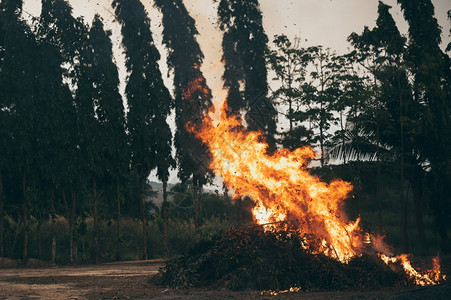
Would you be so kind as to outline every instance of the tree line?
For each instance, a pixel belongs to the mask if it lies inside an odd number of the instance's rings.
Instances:
[[[119,76],[112,52],[111,32],[105,29],[102,18],[98,15],[89,23],[72,15],[72,8],[67,0],[42,0],[41,16],[24,21],[21,0],[1,0],[0,8],[0,256],[13,256],[6,246],[10,246],[12,229],[3,226],[14,222],[22,238],[22,259],[28,259],[28,232],[33,224],[50,223],[52,251],[51,260],[55,262],[58,237],[55,225],[60,216],[68,222],[70,262],[78,261],[79,235],[88,218],[92,224],[92,257],[95,262],[103,261],[99,235],[102,222],[115,223],[115,248],[120,252],[123,221],[127,218],[139,220],[142,234],[140,258],[148,259],[149,197],[148,176],[153,169],[163,184],[163,202],[161,212],[164,252],[168,256],[168,212],[169,208],[167,185],[170,168],[176,168],[182,183],[191,187],[193,201],[195,236],[199,240],[202,214],[200,204],[201,188],[214,177],[208,167],[211,158],[206,146],[184,127],[189,122],[199,127],[212,105],[211,94],[201,69],[204,56],[196,39],[197,29],[182,0],[155,0],[154,5],[162,12],[163,42],[168,52],[167,64],[173,75],[173,97],[165,85],[158,64],[160,57],[152,36],[149,18],[140,0],[113,0],[112,6],[116,20],[121,26],[122,47],[126,58],[126,112],[119,91]],[[376,27],[351,34],[349,40],[354,50],[342,56],[321,46],[306,48],[282,35],[275,37],[273,50],[269,49],[258,1],[216,0],[218,4],[218,24],[223,34],[224,87],[227,91],[228,112],[245,119],[248,130],[260,130],[268,141],[270,153],[281,146],[293,149],[302,145],[319,146],[321,167],[327,166],[330,158],[340,159],[343,165],[353,161],[376,161],[379,179],[381,163],[399,167],[403,223],[405,233],[406,182],[413,191],[418,228],[421,237],[421,223],[426,203],[431,208],[442,242],[442,250],[450,252],[448,235],[450,206],[449,191],[449,135],[450,57],[440,49],[441,33],[430,0],[414,3],[398,0],[409,24],[409,38],[400,35],[386,5],[380,2]],[[290,128],[277,132],[277,114],[286,115]],[[268,83],[268,70],[279,80],[278,88],[271,92]],[[176,129],[173,137],[167,119],[174,110]],[[175,157],[170,154],[174,143]]]
[[[200,218],[199,197],[202,187],[214,176],[208,168],[210,156],[206,146],[184,127],[189,122],[199,127],[212,105],[211,94],[201,69],[204,56],[196,40],[197,31],[194,21],[181,0],[155,1],[154,5],[163,13],[163,41],[168,51],[167,63],[174,76],[174,98],[165,85],[158,64],[160,56],[154,42],[147,13],[139,0],[114,0],[112,4],[116,21],[120,23],[122,36],[121,44],[125,54],[127,75],[125,92],[127,112],[124,107],[118,88],[119,78],[112,51],[111,32],[105,29],[102,18],[97,14],[89,24],[82,17],[74,18],[69,2],[65,0],[42,0],[41,16],[25,19],[21,0],[3,0],[0,4],[0,91],[1,147],[2,151],[0,167],[0,256],[15,256],[17,236],[21,236],[22,259],[28,258],[30,228],[38,224],[49,223],[52,239],[51,261],[55,261],[57,245],[56,224],[61,216],[68,222],[70,262],[77,262],[80,234],[86,234],[87,219],[92,225],[92,256],[95,262],[101,261],[100,228],[105,220],[116,225],[116,247],[120,252],[121,224],[125,217],[139,219],[142,226],[141,258],[148,259],[149,189],[147,179],[153,169],[163,185],[163,240],[168,256],[167,235],[168,217],[167,184],[170,168],[177,167],[179,176],[183,184],[189,183],[194,195],[196,239],[200,237]],[[176,131],[173,137],[166,118],[175,110]],[[258,2],[243,5],[252,7],[261,19]],[[176,150],[175,158],[171,154],[173,139]],[[260,49],[260,62],[264,62],[264,54]]]

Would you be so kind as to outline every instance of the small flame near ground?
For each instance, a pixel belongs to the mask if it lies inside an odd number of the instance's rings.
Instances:
[[[268,294],[272,296],[276,296],[281,294],[292,293],[296,293],[302,290],[302,289],[303,288],[294,286],[295,287],[290,287],[290,288],[286,290],[276,291],[271,290],[267,291],[261,292],[261,295],[265,295]]]
[[[381,253],[378,253],[378,256],[388,265],[396,263],[400,263],[404,270],[406,274],[408,274],[410,278],[414,279],[416,285],[425,286],[431,285],[435,285],[441,281],[446,279],[446,275],[441,274],[440,265],[437,257],[433,259],[433,268],[424,272],[419,272],[413,268],[409,259],[408,255],[404,254],[397,256],[393,257],[387,256]]]
[[[221,176],[228,187],[233,189],[236,199],[248,195],[255,203],[253,214],[256,222],[266,228],[294,229],[300,233],[304,239],[304,247],[314,253],[322,253],[344,263],[356,256],[363,254],[370,246],[388,266],[399,262],[406,273],[419,285],[435,285],[446,278],[441,274],[438,259],[434,259],[434,268],[424,272],[419,272],[412,267],[407,255],[403,255],[392,257],[380,251],[386,247],[381,239],[364,232],[359,226],[360,219],[350,222],[343,210],[344,202],[352,188],[351,183],[338,179],[326,183],[309,173],[307,165],[316,155],[312,147],[304,147],[293,150],[281,149],[271,154],[267,153],[268,146],[265,142],[262,134],[245,130],[239,117],[229,115],[227,102],[224,102],[220,115],[220,119],[204,118],[201,126],[187,125],[187,129],[192,132],[208,146],[212,156],[210,167],[217,175]]]

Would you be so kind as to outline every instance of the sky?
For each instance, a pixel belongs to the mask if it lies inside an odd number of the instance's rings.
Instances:
[[[260,0],[264,29],[271,43],[275,34],[286,34],[291,40],[296,36],[302,39],[302,46],[322,45],[343,54],[347,51],[349,44],[346,39],[353,32],[361,33],[365,25],[373,29],[377,16],[378,0]],[[220,60],[222,54],[221,45],[222,36],[216,24],[216,5],[213,0],[184,0],[185,5],[196,22],[199,33],[198,40],[205,57],[202,69],[213,92],[214,102],[219,103],[223,100],[225,93],[222,89],[222,83],[221,78],[223,70]],[[125,59],[121,46],[120,27],[118,22],[114,22],[114,11],[111,7],[112,0],[70,0],[74,16],[84,16],[85,21],[90,23],[97,12],[105,19],[105,27],[112,30],[113,50],[121,78],[120,90],[124,95],[126,72],[124,63]],[[153,7],[153,0],[141,0],[149,14],[154,41],[161,54],[160,67],[168,89],[172,90],[171,76],[167,77],[166,51],[162,43],[161,30],[161,16],[157,9]],[[442,30],[442,49],[450,40],[450,22],[447,18],[447,11],[451,9],[451,0],[432,0],[435,8],[435,15]],[[404,19],[401,11],[395,0],[384,0],[383,2],[392,6],[391,13],[401,33],[407,35],[408,26]],[[24,13],[36,16],[40,14],[41,0],[24,0]],[[176,173],[171,171],[170,183],[177,182]],[[155,176],[151,175],[150,179],[155,180]],[[173,125],[173,116],[170,121]]]

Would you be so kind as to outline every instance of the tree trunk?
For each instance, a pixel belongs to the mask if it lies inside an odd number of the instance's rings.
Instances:
[[[293,115],[293,107],[292,109],[293,102],[293,98],[291,93],[292,87],[292,83],[291,64],[291,59],[289,54],[287,54],[287,58],[286,56],[288,68],[287,69],[288,75],[287,73],[288,79],[288,89],[290,92],[289,97],[288,95],[289,111],[289,122],[290,138],[290,142],[293,138],[293,122],[294,124]],[[282,79],[282,83],[283,85],[283,81]]]
[[[23,261],[26,262],[28,258],[28,228],[29,226],[28,221],[29,223],[28,216],[28,209],[26,197],[26,177],[25,173],[23,173],[22,178],[22,186],[23,206],[23,216],[24,230],[24,234],[23,239],[24,237],[23,244]]]
[[[199,198],[200,188],[200,184],[197,179],[193,178],[193,197],[195,212],[195,236],[196,242],[199,242],[200,238],[200,228],[199,224],[200,224]]]
[[[443,254],[447,254],[451,253],[451,241],[446,230],[444,228],[440,227],[439,230],[439,235],[441,239],[440,243]],[[444,223],[442,219],[441,221],[442,225]]]
[[[4,257],[4,249],[3,230],[3,205],[4,207],[3,198],[3,188],[2,173],[0,170],[0,257]]]
[[[15,247],[17,243],[18,238],[20,233],[20,225],[22,225],[18,222],[17,221],[14,232],[14,237],[12,243],[10,243],[8,251],[10,257],[14,256],[15,252]]]
[[[320,155],[321,168],[323,168],[325,163],[324,148],[324,137],[322,121],[320,121],[320,145],[321,157]],[[321,117],[322,119],[322,116]]]
[[[320,118],[319,122],[320,138],[320,148],[321,154],[320,158],[321,162],[321,168],[323,168],[325,163],[324,142],[324,125],[323,121],[325,118],[324,100],[323,95],[325,88],[326,81],[323,68],[323,61],[321,58],[319,63],[320,71],[320,81],[321,87],[320,92],[321,90],[320,103]],[[322,50],[320,50],[320,56],[322,56]]]
[[[381,172],[380,167],[381,169],[380,148],[380,129],[378,124],[377,127],[377,150],[376,154],[377,162],[377,168],[376,189],[376,199],[378,207],[378,221],[379,229],[382,233],[383,227],[382,208],[380,186],[380,176]]]
[[[67,219],[68,221],[70,216],[69,211],[69,207],[66,194],[64,189],[62,188],[61,187],[61,192],[63,200],[65,207],[65,213],[66,213],[65,215]]]
[[[72,248],[73,250],[72,243],[73,243],[72,238],[72,229],[73,225],[72,222],[72,218],[69,209],[69,205],[68,203],[66,194],[63,188],[61,190],[62,196],[65,206],[65,216],[67,221],[69,225],[69,234],[70,240],[69,238],[70,243],[69,247],[70,253],[70,263],[73,263],[73,257]]]
[[[413,181],[411,185],[412,190],[413,194],[414,205],[415,215],[415,221],[417,229],[418,237],[421,249],[422,255],[426,255],[428,252],[428,247],[426,243],[426,238],[424,228],[423,216],[424,214],[424,200],[423,177],[421,173],[422,171],[420,167],[416,167]]]
[[[116,260],[121,260],[121,238],[120,234],[121,222],[121,210],[120,191],[120,186],[118,182],[116,185],[117,209],[117,213],[116,232],[117,237],[116,242],[116,252],[117,250],[116,256]]]
[[[76,196],[73,184],[71,184],[71,196],[72,204],[70,220],[69,224],[70,230],[70,262],[72,263],[76,263],[78,259],[77,254],[77,246],[74,237],[74,227],[76,212]]]
[[[401,222],[401,226],[402,242],[403,250],[407,253],[409,252],[408,233],[407,229],[408,227],[408,220],[407,201],[404,189],[404,157],[403,150],[401,155],[400,172],[400,198],[402,214]],[[403,138],[400,139],[403,140]]]
[[[141,204],[142,224],[142,228],[143,234],[142,238],[143,246],[143,250],[142,259],[146,260],[148,259],[147,248],[147,227],[146,216],[145,197],[145,180],[146,179],[142,180],[141,191]]]
[[[345,130],[343,122],[343,114],[344,113],[340,112],[340,123],[341,131],[343,155],[343,163],[345,166],[346,162],[346,153],[344,152],[345,148]]]
[[[376,117],[376,123],[377,131],[376,129],[377,147],[376,153],[377,163],[377,169],[376,192],[376,200],[378,204],[378,221],[379,229],[382,233],[383,229],[383,225],[381,195],[380,186],[381,188],[380,179],[381,171],[380,169],[381,165],[380,150],[381,146],[380,135],[380,119]],[[374,77],[374,81],[375,99],[379,99],[378,90],[377,78],[375,75]],[[380,109],[380,104],[378,100],[377,109]],[[372,73],[376,72],[373,69]]]
[[[401,150],[400,173],[400,191],[401,189],[400,197],[402,218],[401,219],[401,227],[402,245],[405,252],[408,253],[409,251],[408,234],[407,230],[408,224],[407,207],[407,203],[405,195],[404,186],[404,137],[403,111],[403,100],[401,92],[401,85],[399,75],[397,77],[399,92],[400,117],[400,130]]]
[[[449,194],[450,196],[449,178],[446,173],[446,171],[442,171],[434,168],[432,168],[431,173],[432,180],[434,187],[431,197],[432,195],[431,207],[433,211],[435,224],[440,237],[440,244],[441,250],[443,254],[447,254],[451,253],[451,243],[450,239],[448,235],[448,230],[450,222],[449,213]]]
[[[52,263],[55,263],[56,257],[56,243],[55,224],[55,216],[56,216],[54,203],[55,201],[55,195],[53,191],[52,190],[51,199],[51,228],[52,242],[51,255],[51,259]]]
[[[170,255],[168,243],[168,213],[167,208],[168,210],[167,193],[167,180],[163,181],[163,239],[165,255],[166,259],[170,257]]]
[[[42,225],[40,220],[38,220],[37,232],[38,236],[38,258],[41,260],[43,260],[42,249]]]
[[[97,184],[95,179],[93,179],[93,223],[94,231],[93,238],[95,257],[95,263],[98,264],[99,262],[99,227],[98,223],[97,202],[98,202],[97,195]]]

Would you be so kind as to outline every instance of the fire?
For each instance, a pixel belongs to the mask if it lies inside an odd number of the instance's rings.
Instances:
[[[201,131],[196,133],[209,147],[213,157],[210,167],[219,175],[229,187],[233,187],[236,198],[246,196],[252,198],[256,205],[253,211],[255,219],[258,224],[273,224],[269,226],[277,226],[282,221],[288,226],[298,229],[303,235],[313,237],[325,241],[321,248],[328,249],[331,256],[343,262],[347,261],[357,254],[356,249],[360,248],[362,244],[361,231],[357,222],[349,222],[342,210],[342,203],[352,188],[350,183],[340,180],[335,180],[328,184],[313,176],[307,171],[307,164],[316,155],[311,147],[300,148],[293,151],[282,149],[271,155],[267,154],[267,145],[260,134],[256,132],[246,132],[237,118],[227,116],[226,111],[228,107],[224,106],[221,115],[221,119],[215,127],[209,118],[204,121]],[[314,251],[318,251],[317,246],[307,241],[308,247]]]
[[[206,80],[200,71],[200,67],[197,63],[192,66],[192,70],[197,76],[186,85],[183,89],[183,94],[182,98],[186,101],[196,101],[197,95],[205,95],[208,99],[211,93],[206,83]],[[211,106],[209,111],[214,113],[214,106]],[[193,105],[197,105],[194,102]]]
[[[271,291],[273,290],[266,292],[262,292],[261,295],[265,295],[267,293],[272,296],[275,296],[288,293],[296,293],[302,290],[302,289],[303,288],[294,286],[295,287],[290,287],[290,288],[286,290],[276,291]]]
[[[286,219],[286,215],[287,214],[282,211],[275,211],[270,208],[266,208],[261,204],[257,204],[253,209],[253,214],[258,224],[268,224],[264,226],[268,226],[270,227],[276,223],[282,222]]]
[[[373,251],[380,252],[381,244],[376,237],[364,232],[359,226],[360,219],[349,221],[343,210],[344,202],[352,188],[351,184],[339,179],[326,183],[308,172],[307,165],[315,157],[315,153],[311,147],[303,147],[295,150],[281,149],[272,154],[267,153],[268,146],[259,132],[246,132],[240,119],[227,113],[227,103],[223,103],[219,121],[204,117],[200,128],[188,123],[187,128],[202,140],[208,146],[212,156],[210,167],[217,175],[221,176],[228,187],[233,189],[236,198],[248,196],[256,203],[253,212],[255,221],[266,228],[272,227],[280,229],[289,228],[295,229],[303,237],[305,248],[314,253],[321,253],[345,263],[356,256],[362,255],[365,248],[372,247]],[[400,262],[406,273],[413,278],[418,285],[433,285],[445,278],[440,272],[440,267],[437,260],[434,269],[423,274],[415,270],[406,256],[389,257],[384,254],[378,255],[386,264]]]
[[[390,257],[383,254],[377,254],[383,260],[385,264],[390,265],[399,262],[403,268],[406,274],[408,274],[410,278],[414,280],[416,285],[424,286],[437,284],[439,281],[447,279],[445,274],[441,274],[440,266],[437,258],[433,258],[433,268],[424,272],[420,272],[416,270],[412,267],[411,263],[407,255],[403,254],[395,257]]]

